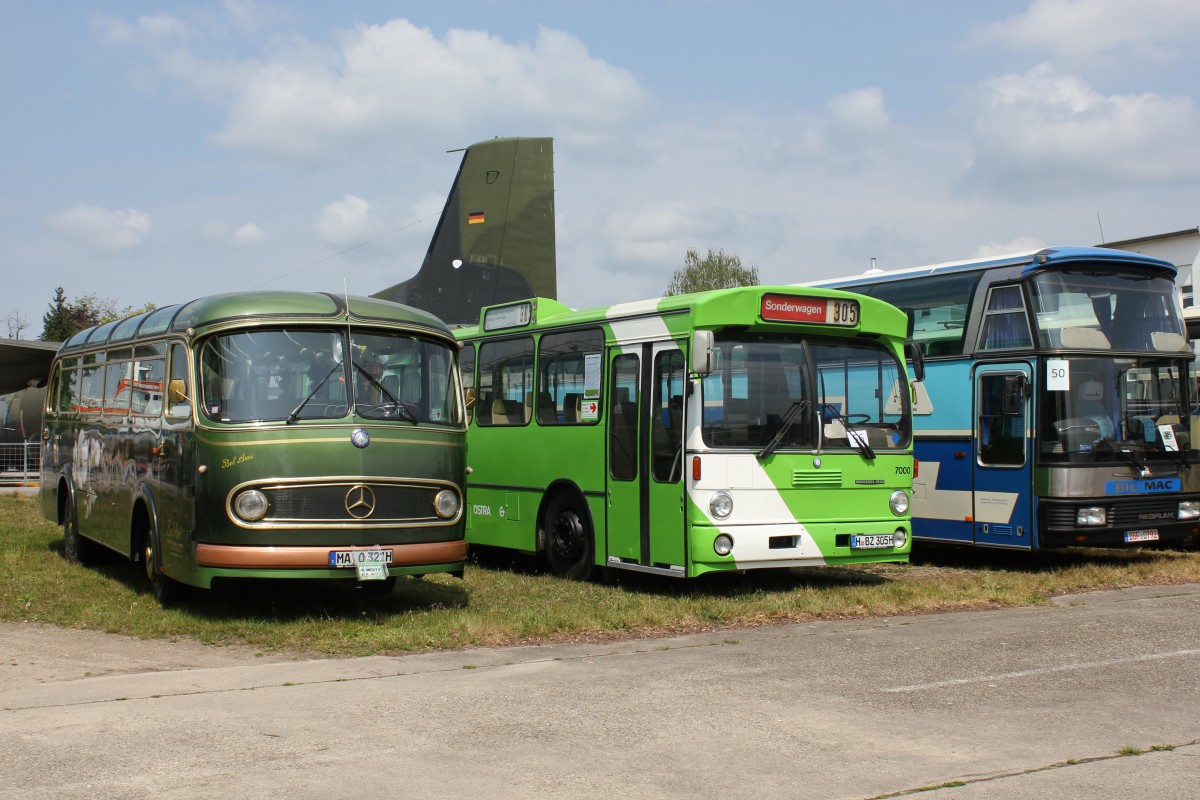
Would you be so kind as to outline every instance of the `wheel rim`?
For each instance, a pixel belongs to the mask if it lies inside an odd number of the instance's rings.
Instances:
[[[572,562],[580,558],[584,550],[583,529],[582,522],[577,512],[573,509],[565,509],[556,516],[552,529],[552,546],[556,555],[565,561]]]
[[[144,561],[146,574],[150,581],[154,582],[156,578],[154,563],[154,551],[152,541],[148,534],[144,550]]]
[[[64,549],[66,557],[70,561],[78,561],[78,542],[74,530],[74,513],[72,504],[68,501],[64,509]]]

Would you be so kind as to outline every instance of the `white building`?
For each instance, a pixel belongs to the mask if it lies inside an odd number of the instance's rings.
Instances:
[[[1120,241],[1103,243],[1097,246],[1128,251],[1159,258],[1172,263],[1178,268],[1177,283],[1181,290],[1184,308],[1193,306],[1193,272],[1200,257],[1200,227],[1173,232]]]

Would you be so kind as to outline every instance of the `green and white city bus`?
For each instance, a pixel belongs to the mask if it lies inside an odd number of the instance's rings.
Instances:
[[[52,366],[43,421],[41,511],[63,527],[66,557],[85,564],[105,549],[143,563],[157,598],[166,603],[181,585],[209,588],[215,579],[253,577],[308,578],[361,581],[364,587],[390,588],[398,575],[462,571],[466,554],[462,508],[465,428],[456,365],[457,344],[445,325],[427,313],[379,299],[293,292],[256,292],[211,296],[89,328],[63,343]]]
[[[584,579],[598,566],[684,577],[719,571],[907,560],[910,547],[909,501],[912,482],[911,393],[904,362],[905,315],[887,304],[840,292],[779,287],[748,287],[684,295],[579,312],[542,298],[485,308],[478,327],[457,330],[469,418],[467,538],[470,543],[544,554],[555,574]]]

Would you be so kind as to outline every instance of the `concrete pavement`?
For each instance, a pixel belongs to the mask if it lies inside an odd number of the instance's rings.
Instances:
[[[209,651],[192,643],[136,643],[162,648],[162,668],[149,650],[140,652],[125,672],[113,654],[98,675],[56,660],[55,678],[19,664],[59,633],[0,626],[0,652],[10,667],[0,682],[0,798],[114,797],[380,797],[863,798],[903,796],[934,786],[928,798],[1115,797],[1191,798],[1200,791],[1200,585],[1142,588],[1064,597],[1050,606],[799,625],[665,639],[594,644],[469,650],[407,656],[265,662],[251,652]]]

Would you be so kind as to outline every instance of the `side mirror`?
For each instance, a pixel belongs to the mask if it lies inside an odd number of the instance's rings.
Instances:
[[[922,382],[925,378],[925,368],[924,359],[925,353],[923,343],[910,342],[905,344],[905,352],[906,358],[912,362],[914,377],[915,382]]]
[[[710,330],[697,330],[692,333],[691,350],[691,368],[692,372],[702,377],[712,373],[714,358],[714,333]]]
[[[168,397],[169,401],[172,405],[190,402],[186,394],[186,384],[184,380],[178,379],[171,379],[168,385]]]

